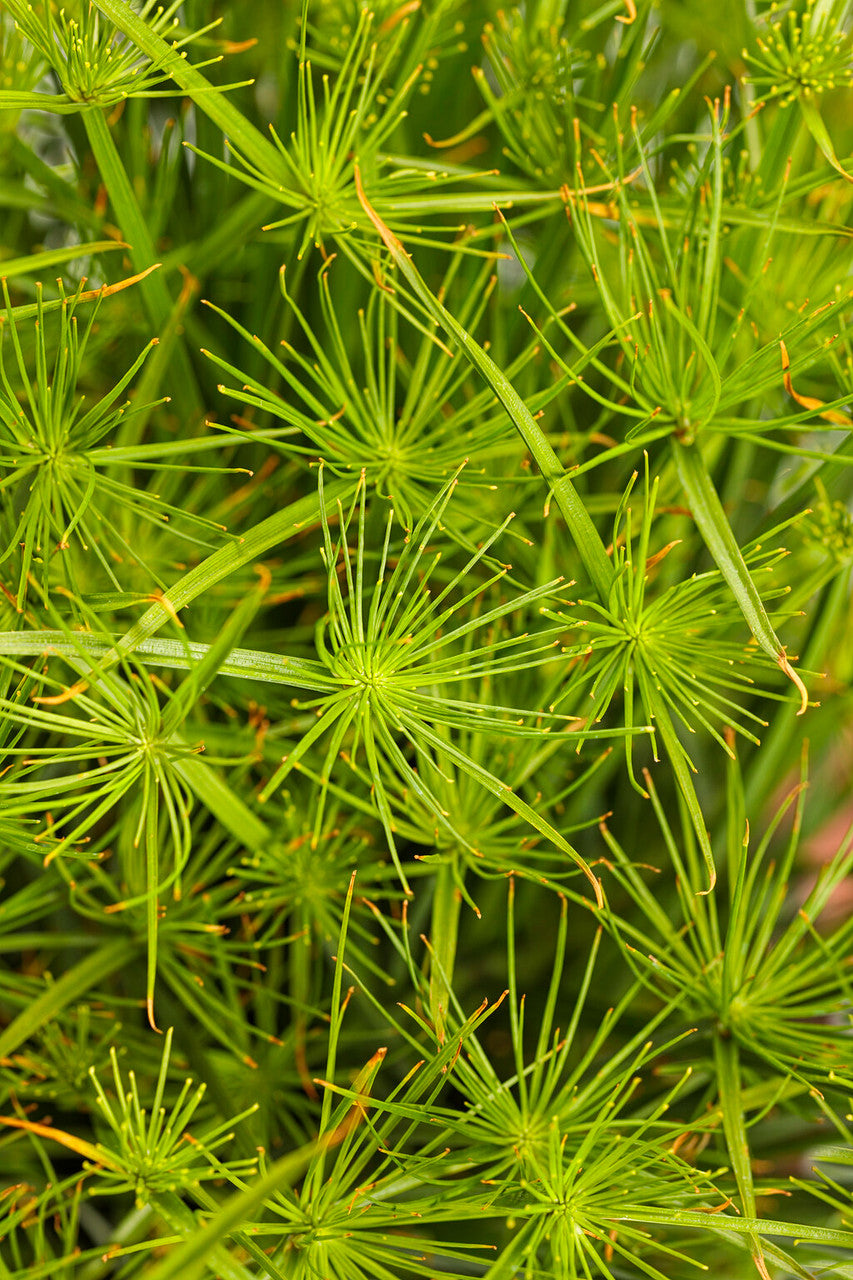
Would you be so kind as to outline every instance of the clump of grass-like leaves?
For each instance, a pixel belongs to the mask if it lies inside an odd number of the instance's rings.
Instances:
[[[5,0],[0,25],[0,1269],[5,1280],[464,1280],[681,1280],[700,1271],[729,1280],[816,1280],[853,1266],[850,1099],[853,1089],[851,637],[853,364],[852,13],[848,0],[728,1],[713,13],[693,0],[539,0],[498,11],[488,3],[230,0]]]

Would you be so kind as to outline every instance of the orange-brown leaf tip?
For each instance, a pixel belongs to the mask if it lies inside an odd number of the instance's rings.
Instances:
[[[784,340],[780,338],[779,342],[781,354],[783,373],[783,382],[785,389],[792,398],[805,409],[816,411],[821,418],[838,426],[847,427],[851,426],[851,420],[844,414],[834,410],[825,409],[824,402],[817,398],[800,394],[794,389],[789,371],[790,363],[787,349]]]
[[[804,714],[808,706],[808,692],[804,683],[789,661],[783,649],[777,658],[778,664],[783,672],[792,680],[800,694],[801,700],[801,704],[797,714],[800,715]]]
[[[157,1034],[162,1034],[155,1021],[153,1003],[153,993],[147,996],[146,1001],[146,1008],[149,1025]]]
[[[31,700],[37,703],[47,705],[59,705],[73,699],[88,688],[88,682],[84,681],[79,681],[72,685],[66,688],[62,693],[54,695],[33,695]]]

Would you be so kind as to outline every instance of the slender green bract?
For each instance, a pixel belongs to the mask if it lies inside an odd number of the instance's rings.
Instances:
[[[245,532],[238,541],[215,552],[171,586],[167,595],[155,602],[132,627],[127,630],[107,656],[107,662],[131,653],[141,641],[153,635],[170,619],[174,619],[178,613],[200,595],[241,567],[251,562],[312,524],[319,518],[320,508],[316,494],[310,494],[295,501]],[[349,487],[342,480],[327,487],[327,502],[330,507]]]
[[[403,246],[384,224],[367,202],[357,166],[356,185],[365,211],[380,235],[396,266],[426,310],[458,344],[465,357],[491,387],[508,414],[534,459],[574,540],[585,569],[600,599],[606,602],[613,579],[613,568],[603,543],[585,506],[548,440],[511,382],[484,350],[457,322],[440,301],[429,290]]]
[[[784,646],[775,634],[757,588],[745,562],[697,444],[685,445],[674,439],[672,448],[678,476],[690,504],[691,513],[719,568],[729,585],[757,642],[794,683],[801,697],[800,714],[804,713],[808,705],[808,692],[788,659]]]

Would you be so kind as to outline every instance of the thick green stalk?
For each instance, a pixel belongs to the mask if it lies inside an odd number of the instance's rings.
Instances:
[[[280,684],[306,691],[325,693],[338,686],[319,661],[263,651],[233,648],[216,665],[216,674],[251,679],[265,683]],[[108,636],[85,632],[75,633],[72,640],[66,632],[53,630],[21,631],[0,632],[0,655],[16,657],[58,654],[79,659],[83,654],[95,661],[115,653]],[[147,666],[192,671],[209,655],[213,646],[203,643],[151,637],[134,645],[134,652]]]
[[[714,1035],[714,1056],[725,1139],[741,1199],[743,1216],[754,1220],[757,1216],[754,1186],[742,1096],[739,1045],[727,1033],[719,1032]],[[753,1234],[751,1238],[754,1260],[760,1273],[769,1279],[759,1238]]]
[[[151,1280],[197,1280],[205,1273],[212,1261],[216,1274],[227,1280],[245,1280],[247,1272],[241,1264],[224,1252],[225,1245],[243,1225],[257,1214],[265,1200],[280,1188],[292,1185],[308,1164],[314,1151],[312,1145],[286,1154],[244,1190],[235,1192],[205,1225],[200,1227],[195,1219],[183,1245],[173,1251],[150,1271]]]
[[[236,542],[220,548],[171,586],[166,596],[160,597],[117,642],[110,656],[114,659],[132,652],[141,641],[154,634],[170,619],[174,620],[181,609],[239,568],[264,554],[273,547],[300,532],[320,518],[320,500],[316,491],[301,498],[252,527]],[[324,492],[325,508],[330,517],[335,513],[337,500],[352,491],[352,483],[342,480],[326,484]]]
[[[450,993],[452,986],[457,946],[462,897],[455,879],[453,861],[440,863],[434,879],[430,940],[432,945],[429,994],[431,1014],[439,1041],[443,1042]]]
[[[485,351],[448,311],[429,289],[403,246],[367,202],[357,165],[355,175],[360,202],[403,276],[427,311],[458,344],[466,358],[496,394],[533,457],[575,542],[585,570],[601,602],[607,604],[614,577],[614,569],[603,542],[582,499],[573,485],[544,432],[511,382]]]
[[[131,261],[137,273],[144,271],[157,263],[156,248],[102,110],[95,108],[81,113],[91,147],[122,232],[128,238]],[[194,372],[184,343],[178,338],[174,344],[172,378],[168,387],[176,409],[185,420],[182,424],[184,429],[202,417],[203,407]],[[149,318],[159,335],[167,329],[175,306],[161,272],[155,271],[139,283]]]
[[[178,52],[152,30],[125,0],[95,0],[96,8],[158,66],[171,75],[180,88],[192,96],[200,109],[221,128],[228,139],[234,142],[240,153],[272,178],[283,178],[283,165],[274,145],[244,117],[241,111],[237,108]]]
[[[161,1192],[150,1196],[150,1208],[177,1234],[183,1236],[185,1241],[191,1241],[199,1232],[199,1220],[175,1192]],[[244,1264],[231,1256],[227,1248],[222,1243],[211,1247],[209,1257],[216,1270],[216,1274],[223,1280],[254,1280],[256,1273]]]
[[[760,812],[787,769],[787,762],[794,755],[794,744],[799,742],[802,735],[798,730],[792,709],[789,703],[779,708],[767,733],[763,736],[760,750],[751,757],[745,780],[746,808],[748,812]],[[812,609],[809,638],[801,659],[803,667],[809,671],[819,671],[830,656],[830,646],[849,609],[851,574],[849,569],[842,572],[821,592]]]
[[[776,635],[710,476],[699,446],[695,444],[684,445],[673,436],[672,451],[677,473],[689,502],[694,521],[709,551],[731,590],[756,641],[794,683],[801,697],[800,714],[807,710],[808,692],[788,659],[785,648]]]
[[[728,1234],[754,1238],[758,1229],[767,1235],[793,1239],[795,1243],[807,1241],[830,1248],[853,1249],[853,1232],[840,1228],[828,1228],[800,1222],[798,1223],[782,1220],[735,1217],[729,1214],[712,1216],[707,1211],[683,1209],[659,1208],[644,1205],[637,1209],[616,1210],[610,1216],[613,1222],[634,1222],[646,1225],[658,1224],[671,1228],[695,1228],[704,1232],[711,1231],[723,1238]],[[760,1274],[767,1277],[766,1268]]]
[[[139,953],[139,944],[133,940],[116,937],[106,942],[50,985],[9,1024],[0,1036],[0,1058],[6,1058],[30,1037],[56,1018],[70,1004],[84,996],[91,999],[91,992],[104,978],[119,971]]]
[[[241,840],[245,848],[251,850],[263,848],[273,840],[273,832],[245,803],[234,791],[220,773],[198,756],[190,755],[178,760],[174,765],[175,771],[191,789],[194,795],[227,831]]]

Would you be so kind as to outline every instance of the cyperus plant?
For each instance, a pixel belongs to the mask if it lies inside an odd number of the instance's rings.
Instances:
[[[850,787],[853,345],[851,322],[850,6],[845,0],[725,1],[714,14],[692,0],[544,0],[523,4],[255,0],[6,0],[0,22],[0,1269],[5,1280],[436,1280],[683,1280],[700,1270],[730,1280],[815,1280],[853,1266],[849,1100],[853,1085]]]
[[[77,383],[99,310],[98,300],[90,308],[81,334],[76,313],[82,290],[65,299],[60,286],[61,308],[53,342],[46,333],[55,317],[46,316],[41,287],[38,292],[31,368],[28,363],[5,283],[6,319],[0,351],[0,473],[0,486],[5,494],[2,562],[17,562],[17,608],[23,609],[29,576],[39,565],[42,594],[48,599],[51,583],[60,582],[82,598],[96,577],[82,578],[77,562],[81,550],[97,561],[106,584],[120,589],[117,570],[124,561],[142,566],[147,584],[165,585],[157,569],[140,560],[141,524],[168,524],[177,537],[220,536],[222,526],[204,516],[185,512],[148,489],[140,473],[186,467],[166,460],[175,452],[166,441],[121,448],[116,429],[135,414],[149,413],[157,406],[118,402],[147,359],[155,338],[116,382],[86,411],[86,394]]]

